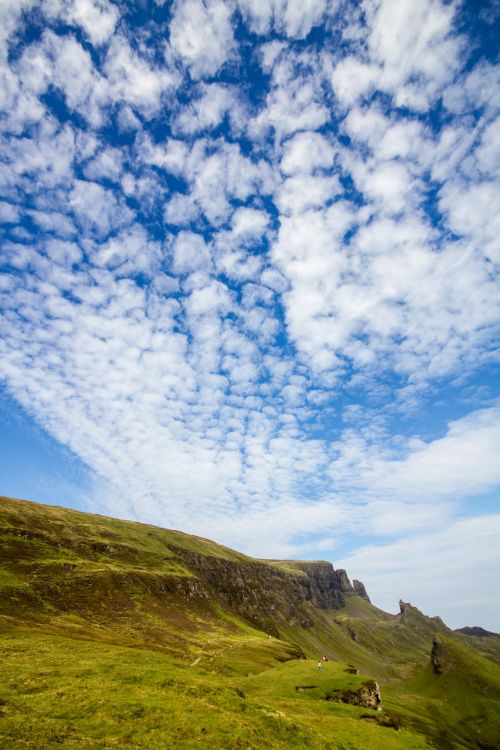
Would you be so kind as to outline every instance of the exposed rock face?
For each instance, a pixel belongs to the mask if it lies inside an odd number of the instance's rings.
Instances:
[[[336,573],[337,575],[341,591],[347,594],[352,594],[356,593],[349,579],[345,570],[343,569],[337,569]]]
[[[322,609],[338,609],[344,607],[344,595],[351,595],[355,593],[344,570],[336,571],[330,562],[304,563],[294,563],[298,571],[296,576],[264,562],[236,562],[214,557],[208,557],[180,548],[172,548],[212,593],[251,622],[273,635],[277,634],[274,623],[281,622],[308,628],[313,626],[308,609],[310,605]]]
[[[367,593],[364,585],[361,581],[354,579],[353,582],[353,588],[355,593],[359,596],[370,602],[370,599]]]
[[[447,659],[447,654],[446,649],[442,641],[438,638],[434,638],[431,653],[431,662],[434,673],[440,675],[446,671]]]
[[[378,683],[372,679],[365,683],[356,691],[351,690],[335,691],[328,695],[326,699],[336,702],[341,702],[353,705],[380,711],[382,710],[382,700]]]
[[[300,585],[306,600],[311,602],[315,606],[321,609],[336,609],[340,608],[344,605],[344,601],[342,583],[339,575],[339,571],[335,571],[331,563],[325,562],[312,564],[300,566],[307,577],[306,579],[299,577]]]

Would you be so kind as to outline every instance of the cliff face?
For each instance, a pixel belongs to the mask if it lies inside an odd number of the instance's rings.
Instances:
[[[307,610],[311,606],[321,609],[338,609],[344,606],[346,596],[357,594],[344,570],[336,571],[329,562],[303,563],[292,563],[296,573],[260,561],[250,562],[230,561],[202,555],[184,549],[170,548],[211,592],[213,596],[221,600],[239,614],[259,627],[273,634],[279,624],[306,627],[313,626]]]
[[[306,600],[310,602],[315,606],[321,609],[335,609],[342,608],[345,604],[345,597],[356,595],[370,601],[364,585],[361,581],[355,580],[351,583],[344,569],[334,569],[331,563],[322,561],[315,563],[294,564],[307,575],[307,581],[302,580],[302,585],[306,591]]]

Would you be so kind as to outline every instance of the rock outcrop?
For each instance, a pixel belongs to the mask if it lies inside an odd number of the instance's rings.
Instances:
[[[345,570],[343,569],[337,569],[336,573],[339,583],[341,591],[346,594],[350,595],[356,593],[355,590],[350,581]]]
[[[401,615],[405,615],[415,613],[420,614],[419,610],[411,605],[411,603],[405,602],[400,599],[399,602],[400,613]]]
[[[306,601],[310,601],[315,606],[321,609],[337,609],[344,606],[344,595],[345,591],[342,585],[342,580],[338,573],[345,573],[345,571],[335,571],[331,563],[325,562],[312,563],[295,564],[306,575],[300,577],[299,583]]]
[[[442,641],[438,638],[434,638],[433,641],[431,653],[431,663],[433,671],[436,675],[442,675],[446,671],[447,659],[447,651]]]
[[[370,602],[370,599],[366,591],[366,589],[364,585],[361,581],[354,579],[353,582],[353,588],[355,593],[359,596]]]
[[[382,700],[379,685],[375,680],[370,680],[365,683],[357,690],[350,690],[334,691],[327,695],[326,699],[332,701],[345,703],[378,711],[382,711]]]

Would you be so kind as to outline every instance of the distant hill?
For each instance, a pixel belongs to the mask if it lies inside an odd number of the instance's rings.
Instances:
[[[500,634],[486,630],[481,627],[477,626],[467,627],[468,626],[461,628],[455,630],[455,632],[464,633],[462,634],[469,636],[473,636],[482,638],[487,637],[493,637],[500,638]]]
[[[0,497],[0,745],[4,750],[56,748],[162,748],[329,748],[333,750],[412,748],[464,748],[490,750],[500,747],[500,641],[451,631],[439,618],[428,618],[412,605],[401,601],[399,615],[387,614],[371,604],[363,586],[327,562],[257,560],[202,538],[143,524]]]

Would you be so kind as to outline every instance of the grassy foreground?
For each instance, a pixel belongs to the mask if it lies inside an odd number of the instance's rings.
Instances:
[[[340,688],[361,680],[345,673],[341,665],[328,663],[321,676],[313,660],[292,661],[261,672],[257,678],[222,675],[197,666],[183,666],[170,656],[146,650],[32,633],[7,632],[4,628],[0,650],[2,685],[0,692],[0,746],[5,749],[86,748],[148,748],[162,750],[166,748],[256,748],[319,748],[335,750],[362,748],[426,748],[425,739],[407,731],[395,732],[361,716],[376,716],[376,712],[320,699],[333,687]],[[295,686],[316,685],[315,691],[296,691]]]

